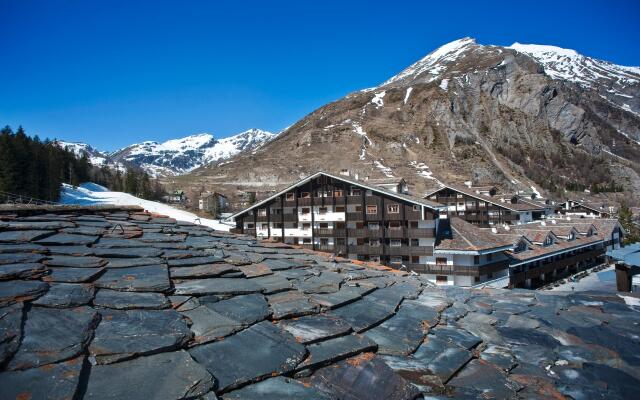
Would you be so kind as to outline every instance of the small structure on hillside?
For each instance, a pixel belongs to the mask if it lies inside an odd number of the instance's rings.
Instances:
[[[198,209],[202,211],[206,212],[214,216],[219,216],[221,212],[226,212],[228,208],[229,204],[228,200],[226,196],[218,192],[211,192],[207,191],[202,193],[199,197],[198,202]]]
[[[167,203],[172,204],[183,204],[186,202],[187,198],[184,191],[182,190],[174,190],[173,192],[163,197],[163,198]]]

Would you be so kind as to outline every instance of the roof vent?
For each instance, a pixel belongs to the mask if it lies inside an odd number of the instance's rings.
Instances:
[[[510,229],[509,225],[505,224],[504,227],[505,230],[507,231],[511,230]]]
[[[498,233],[496,228],[494,227],[491,228],[492,233],[496,234]]]

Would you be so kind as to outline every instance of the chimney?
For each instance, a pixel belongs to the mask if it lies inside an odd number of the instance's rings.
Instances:
[[[359,179],[359,175],[360,174],[356,173],[354,175],[355,180],[358,180]]]
[[[472,181],[465,181],[464,183],[467,187],[471,188],[472,186]]]
[[[493,227],[491,229],[492,233],[497,234],[497,228]]]

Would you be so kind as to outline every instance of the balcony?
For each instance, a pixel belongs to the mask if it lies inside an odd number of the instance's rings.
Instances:
[[[488,275],[486,274],[505,270],[508,266],[508,261],[504,260],[490,264],[479,266],[470,266],[444,265],[446,264],[438,265],[416,264],[407,264],[407,269],[420,273],[447,275],[472,276]]]
[[[429,256],[433,254],[433,248],[430,246],[410,246],[406,245],[398,246],[389,246],[391,245],[385,247],[386,254],[393,256],[423,255],[427,255]]]
[[[388,238],[400,238],[400,239],[405,237],[407,232],[406,228],[402,227],[398,227],[400,228],[386,228],[385,231],[385,236]]]
[[[256,234],[256,229],[244,229],[244,233],[247,235],[251,236],[255,236]]]
[[[433,228],[411,228],[407,229],[407,237],[412,238],[431,238],[435,237],[435,229]]]
[[[284,214],[284,221],[287,222],[296,222],[297,220],[297,214]],[[277,216],[280,217],[282,216]]]
[[[363,219],[363,213],[360,211],[356,212],[347,212],[347,220],[350,221],[362,221]]]
[[[405,219],[408,220],[422,220],[421,211],[415,211],[411,208],[410,210],[408,207],[405,213]]]
[[[309,197],[307,198],[298,198],[298,205],[299,207],[304,206],[310,206],[311,204],[312,199]]]
[[[321,228],[316,228],[314,232],[316,236],[321,237],[345,237],[346,233],[346,229],[341,229]]]
[[[358,205],[362,203],[362,199],[361,195],[351,196],[347,196],[347,203],[350,204],[358,204]]]
[[[259,222],[267,222],[268,220],[268,219],[267,215],[259,215],[256,217],[256,221]]]
[[[375,230],[371,230],[367,228],[352,228],[350,229],[349,230],[349,237],[373,238],[378,238],[382,237],[382,230],[380,229]]]
[[[349,253],[361,254],[366,255],[381,255],[383,250],[382,246],[357,245],[355,246],[349,246]]]
[[[372,214],[366,213],[365,215],[366,221],[378,221],[382,220],[382,216],[380,212],[379,212]]]

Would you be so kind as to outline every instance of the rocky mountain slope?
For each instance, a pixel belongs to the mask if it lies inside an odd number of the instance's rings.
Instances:
[[[94,165],[112,165],[126,166],[133,165],[141,168],[153,176],[170,176],[182,174],[203,166],[213,163],[220,163],[240,153],[253,151],[274,138],[276,134],[258,129],[251,129],[230,137],[216,140],[213,135],[206,133],[192,135],[182,138],[169,140],[162,143],[151,141],[134,144],[110,153],[97,150],[87,144],[59,141],[60,146],[69,147],[78,155],[86,154]]]
[[[239,154],[223,164],[197,169],[182,178],[184,186],[196,181],[221,188],[268,191],[319,170],[331,172],[347,169],[362,176],[380,177],[387,176],[405,177],[414,187],[414,193],[419,194],[439,181],[454,183],[467,181],[498,184],[508,190],[535,190],[561,197],[567,188],[585,188],[614,181],[636,196],[640,193],[640,68],[619,66],[580,55],[574,51],[548,46],[514,44],[509,47],[479,45],[473,39],[465,38],[444,45],[377,87],[356,92],[313,111],[255,152]]]

